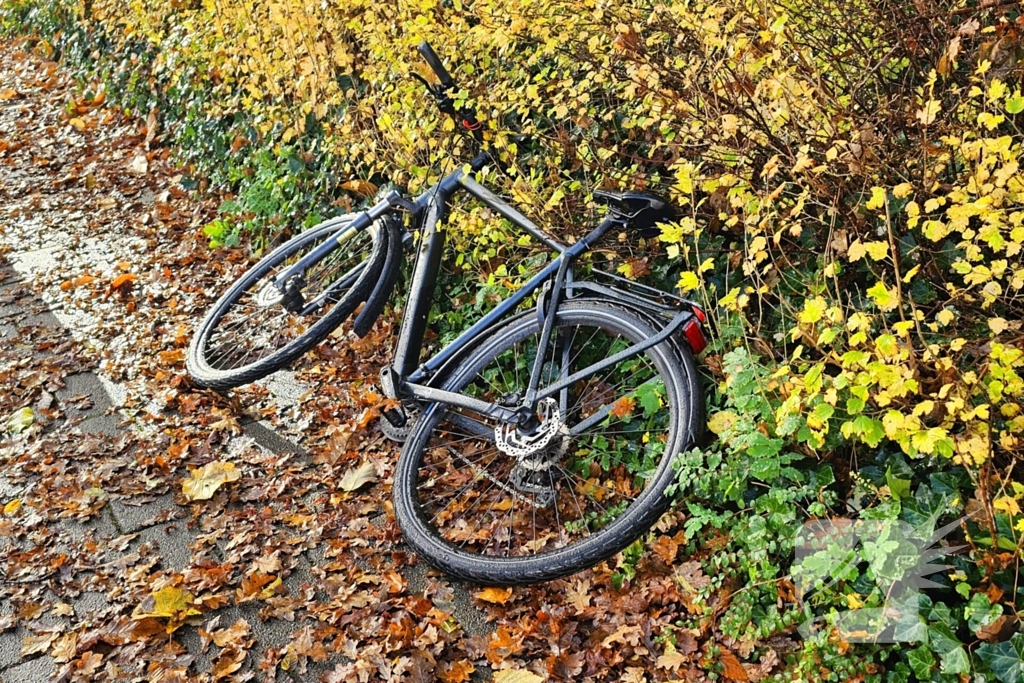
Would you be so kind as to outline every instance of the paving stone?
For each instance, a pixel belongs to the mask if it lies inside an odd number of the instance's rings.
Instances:
[[[278,434],[259,421],[242,422],[242,431],[257,443],[277,455],[288,453],[293,453],[309,455],[304,449]]]
[[[88,395],[92,401],[92,407],[82,410],[73,404],[65,404],[65,413],[70,418],[82,415],[93,417],[103,414],[112,404],[110,398],[103,385],[95,374],[86,372],[69,375],[64,378],[65,387],[57,391],[57,398],[64,402],[70,399],[84,395]]]
[[[126,534],[135,532],[167,521],[154,519],[158,514],[169,509],[174,509],[178,507],[174,502],[173,494],[168,493],[160,496],[151,502],[140,505],[130,505],[118,500],[112,501],[109,507],[113,516],[122,532]]]
[[[56,665],[50,656],[42,656],[2,671],[0,675],[0,683],[44,683],[50,679],[56,671]]]
[[[191,557],[191,550],[189,546],[194,536],[184,528],[184,523],[177,524],[166,524],[145,528],[138,532],[140,536],[132,544],[136,545],[147,542],[155,542],[158,549],[157,553],[160,558],[161,567],[169,571],[181,571],[189,565]]]
[[[20,650],[23,637],[28,633],[21,627],[0,634],[0,670],[6,669],[20,662],[21,661]]]
[[[115,436],[121,432],[119,425],[123,419],[121,415],[113,414],[109,415],[103,414],[86,419],[76,426],[82,433],[89,434],[101,434],[109,436]]]
[[[86,591],[70,602],[74,608],[75,616],[77,621],[95,621],[95,616],[112,606],[105,593],[90,591]]]

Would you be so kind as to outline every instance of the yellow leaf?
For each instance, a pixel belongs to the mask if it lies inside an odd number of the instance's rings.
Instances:
[[[544,678],[526,670],[502,670],[494,673],[492,680],[496,683],[544,683]]]
[[[1004,496],[993,500],[993,507],[995,510],[1002,511],[1011,516],[1019,515],[1021,511],[1018,501],[1011,497],[1007,496]]]
[[[881,208],[884,204],[886,196],[886,192],[884,188],[876,186],[872,188],[872,195],[865,205],[867,209],[876,210]]]
[[[997,335],[1009,328],[1008,322],[1002,317],[988,318],[988,325],[993,334]]]
[[[821,297],[817,297],[805,301],[805,305],[803,311],[798,315],[799,322],[807,324],[813,324],[822,319],[827,308],[827,302]]]
[[[21,499],[13,499],[3,506],[3,513],[6,515],[10,515],[14,513],[19,510],[22,504]]]
[[[695,290],[699,285],[699,278],[693,271],[684,271],[681,276],[677,286],[684,292]]]
[[[75,118],[69,119],[69,124],[76,128],[78,131],[83,131],[87,125],[85,120],[81,118]]]
[[[709,419],[708,428],[714,433],[720,435],[732,427],[738,419],[738,415],[731,411],[721,411],[716,413]]]
[[[210,499],[220,486],[228,482],[236,481],[241,478],[241,473],[233,462],[215,461],[195,470],[190,470],[190,476],[182,482],[182,489],[185,496],[190,500],[205,500]]]
[[[513,591],[512,587],[499,588],[501,587],[488,587],[477,593],[475,597],[482,601],[497,604],[505,604],[511,598]]]
[[[847,256],[850,262],[854,262],[860,259],[865,255],[867,250],[862,242],[857,238],[853,243],[849,245],[847,252]]]
[[[881,310],[886,311],[894,310],[897,306],[899,302],[895,292],[889,289],[883,282],[879,281],[872,287],[867,290],[867,292]]]
[[[345,491],[350,492],[355,490],[372,481],[376,478],[376,471],[372,463],[366,461],[357,468],[351,468],[345,472],[339,484],[339,488]]]
[[[901,183],[893,188],[893,195],[897,198],[904,198],[912,193],[913,189],[913,185],[909,183]]]
[[[201,612],[193,606],[193,596],[180,588],[172,586],[167,586],[153,593],[136,606],[131,617],[136,620],[154,617],[159,618],[168,618],[172,621],[168,625],[168,632],[173,631],[186,617],[200,614]]]
[[[880,241],[866,242],[864,246],[869,256],[872,260],[877,261],[884,259],[887,255],[889,246],[887,242]]]
[[[936,316],[936,320],[940,325],[945,326],[951,323],[955,318],[955,314],[947,308],[943,308]]]

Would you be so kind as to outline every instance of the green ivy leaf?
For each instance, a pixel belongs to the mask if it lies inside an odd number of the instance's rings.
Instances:
[[[1008,641],[995,644],[983,644],[977,650],[978,657],[991,669],[1001,683],[1024,683],[1024,634],[1017,633]]]
[[[935,665],[935,660],[928,646],[923,646],[910,650],[907,654],[908,663],[915,677],[919,680],[930,680],[931,676],[931,672]]]
[[[911,480],[900,478],[894,475],[890,467],[886,472],[886,481],[892,495],[897,498],[906,498],[910,496]]]
[[[977,593],[971,599],[965,609],[965,616],[968,620],[968,626],[970,630],[976,632],[992,623],[1001,615],[1003,610],[1002,605],[998,604],[992,604],[986,594],[982,593]]]

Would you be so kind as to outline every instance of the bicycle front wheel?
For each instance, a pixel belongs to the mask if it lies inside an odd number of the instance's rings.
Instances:
[[[663,343],[577,379],[538,403],[538,421],[526,435],[474,411],[433,403],[420,418],[399,459],[394,481],[395,513],[408,543],[430,563],[457,577],[481,583],[522,584],[553,579],[598,563],[626,547],[654,524],[669,502],[664,492],[674,477],[672,463],[676,455],[694,444],[698,428],[700,392],[691,356]],[[490,402],[516,406],[525,394],[535,359],[541,355],[540,392],[656,333],[654,328],[632,313],[609,305],[590,302],[565,304],[558,312],[552,337],[546,348],[539,348],[541,329],[536,316],[525,317],[494,333],[451,373],[443,388]]]
[[[381,274],[389,239],[399,239],[397,230],[386,216],[366,230],[358,231],[350,226],[353,216],[347,215],[330,220],[299,235],[280,246],[246,271],[217,301],[197,329],[189,347],[186,359],[187,369],[196,385],[221,390],[246,384],[277,371],[323,340],[366,299]],[[336,240],[339,246],[296,278],[285,296],[275,279],[294,264],[329,240]]]

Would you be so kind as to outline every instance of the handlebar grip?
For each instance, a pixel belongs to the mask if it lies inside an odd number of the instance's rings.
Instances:
[[[445,88],[455,88],[455,82],[445,68],[440,59],[428,42],[425,40],[419,45],[418,50]]]

